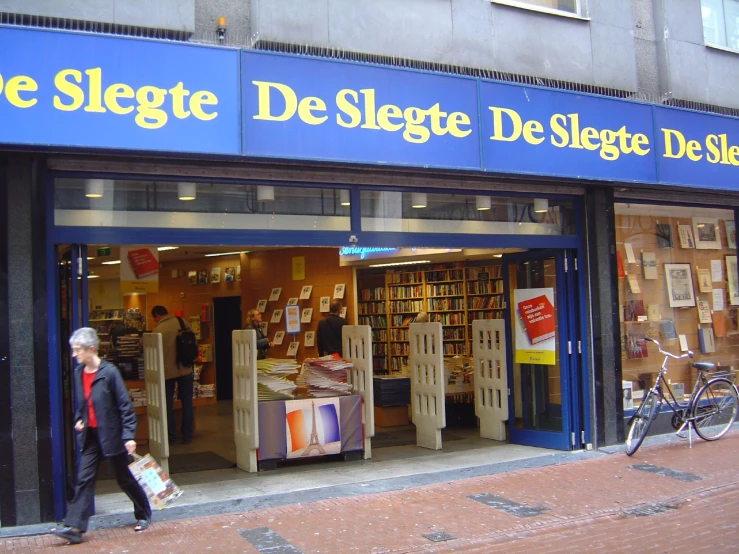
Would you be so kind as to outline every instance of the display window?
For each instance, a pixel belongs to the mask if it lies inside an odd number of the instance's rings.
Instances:
[[[709,361],[716,364],[716,371],[733,373],[739,366],[739,330],[737,316],[739,305],[735,223],[733,210],[627,203],[616,203],[615,208],[616,238],[616,260],[618,277],[619,317],[621,324],[621,354],[623,373],[624,409],[629,410],[637,406],[644,390],[653,384],[663,359],[649,338],[659,341],[663,349],[679,355],[689,350],[694,352],[695,360],[672,360],[667,378],[679,401],[690,392],[695,382],[695,370],[690,367],[691,361]]]

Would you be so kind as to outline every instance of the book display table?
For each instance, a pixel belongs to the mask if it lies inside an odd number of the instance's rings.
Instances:
[[[345,459],[360,459],[364,444],[361,395],[351,395],[349,396],[289,400],[262,401],[258,403],[259,448],[257,456],[260,469],[266,470],[275,468],[277,461],[335,454],[343,454]]]

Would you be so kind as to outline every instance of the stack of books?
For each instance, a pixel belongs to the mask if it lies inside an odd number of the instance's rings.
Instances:
[[[347,382],[347,370],[353,367],[352,362],[330,356],[305,360],[302,371],[297,381],[299,386],[307,388],[309,395],[313,397],[328,397],[351,394],[351,386]]]
[[[272,400],[286,400],[293,399],[296,387],[295,383],[288,377],[298,373],[299,366],[294,360],[284,359],[265,359],[257,361],[257,395],[259,401]]]
[[[132,403],[134,407],[143,406],[147,406],[146,390],[143,388],[129,388],[129,394],[131,398]]]

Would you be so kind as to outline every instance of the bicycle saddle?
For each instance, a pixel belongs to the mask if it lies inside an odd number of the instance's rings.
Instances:
[[[713,369],[714,369],[715,365],[714,363],[708,362],[695,362],[691,364],[692,366],[693,367],[699,371],[709,371]]]

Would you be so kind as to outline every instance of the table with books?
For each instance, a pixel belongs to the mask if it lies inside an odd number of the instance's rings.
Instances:
[[[347,382],[347,370],[352,366],[351,362],[331,357],[306,359],[301,366],[293,359],[266,359],[257,361],[257,380],[259,439],[258,461],[261,469],[273,469],[277,461],[310,457],[342,454],[345,459],[360,459],[363,446],[363,433],[360,396],[351,393],[351,387]]]

